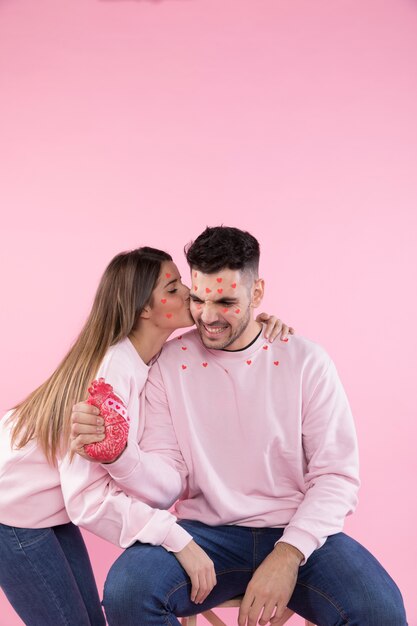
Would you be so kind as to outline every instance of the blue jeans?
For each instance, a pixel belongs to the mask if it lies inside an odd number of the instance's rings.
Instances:
[[[51,528],[33,529],[18,528],[0,524],[0,585],[12,606],[27,626],[104,626],[105,621],[87,551],[79,529],[74,524],[69,523]]]
[[[190,601],[190,580],[174,556],[161,547],[137,543],[126,550],[113,565],[106,580],[103,601],[109,626],[145,626],[180,625],[177,616],[186,616],[209,609],[230,598],[243,594],[254,572],[273,548],[275,543],[282,535],[282,529],[229,526],[210,527],[198,522],[182,521],[181,525],[189,531],[214,562],[218,583],[201,606]],[[401,594],[394,582],[378,562],[366,549],[342,532],[328,538],[323,547],[313,553],[305,565],[300,567],[297,584],[288,606],[301,616],[321,626],[334,626],[346,624],[350,626],[405,626],[407,622]]]

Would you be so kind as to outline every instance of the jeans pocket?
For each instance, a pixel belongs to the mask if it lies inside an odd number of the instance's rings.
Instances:
[[[13,532],[21,548],[29,547],[45,539],[53,532],[51,528],[47,528],[33,529],[13,527]]]

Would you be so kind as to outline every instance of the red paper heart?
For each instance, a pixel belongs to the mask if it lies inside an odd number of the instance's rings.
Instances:
[[[169,320],[172,316],[172,313],[167,313],[166,316]]]
[[[218,283],[221,283],[223,279],[222,278],[218,278],[216,279]]]
[[[184,370],[188,368],[187,367],[186,365],[182,365],[182,369]]]
[[[281,340],[284,342],[288,342],[288,338],[284,339]]]
[[[207,288],[205,289],[206,293],[210,293],[211,291],[211,289]]]
[[[218,288],[217,291],[220,295],[223,291],[223,289],[222,288]]]
[[[166,273],[165,275],[167,279],[171,277],[171,274],[170,273]]]
[[[207,362],[203,362],[202,365],[202,366],[206,368],[208,364]]]
[[[184,351],[188,349],[186,348],[188,347],[182,346],[182,350],[184,350]]]
[[[236,283],[232,283],[231,287],[234,288],[236,288]]]
[[[113,405],[113,401],[109,401],[108,403],[110,406]]]
[[[270,346],[267,345],[263,346],[264,351],[265,350],[268,350],[268,347]]]
[[[162,300],[161,298],[161,303],[164,304],[167,302],[167,299],[163,298]]]
[[[274,361],[274,365],[277,366],[279,365],[279,361]]]
[[[251,360],[247,360],[246,362],[249,366],[252,362]]]
[[[229,309],[225,308],[223,309],[223,313],[228,313],[229,311]]]
[[[176,338],[179,340],[183,339],[182,338],[182,335],[181,335]]]
[[[116,405],[116,409],[120,410],[118,409],[120,409],[120,405]]]
[[[235,312],[237,314],[241,313],[240,312],[240,309],[236,309]]]

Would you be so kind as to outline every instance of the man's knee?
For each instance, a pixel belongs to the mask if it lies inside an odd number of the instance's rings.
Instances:
[[[393,581],[391,584],[380,588],[374,596],[369,598],[365,596],[361,598],[361,601],[357,602],[355,609],[355,618],[353,623],[361,625],[372,626],[407,626],[405,610],[401,594]]]

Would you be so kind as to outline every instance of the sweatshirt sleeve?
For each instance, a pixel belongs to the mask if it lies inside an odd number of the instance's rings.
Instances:
[[[342,531],[345,517],[354,511],[357,503],[357,495],[360,483],[358,473],[359,464],[356,433],[349,403],[334,365],[331,361],[319,379],[310,398],[303,408],[303,447],[307,467],[305,474],[305,496],[286,528],[280,541],[296,546],[304,555],[303,565],[313,551],[321,547],[325,542],[328,536]]]
[[[103,377],[107,383],[111,384],[115,392],[123,401],[126,407],[130,406],[132,394],[136,394],[136,401],[139,408],[138,415],[130,415],[131,422],[138,421],[138,430],[130,428],[127,447],[115,462],[102,464],[102,468],[125,494],[135,497],[151,506],[163,508],[169,508],[177,500],[183,489],[183,478],[171,462],[155,454],[144,453],[140,448],[138,441],[143,431],[145,418],[144,411],[144,396],[138,397],[143,390],[149,373],[149,368],[144,364],[140,376],[133,377],[128,365],[123,356],[114,352],[111,357],[104,360],[97,374],[97,378]],[[132,435],[135,430],[138,435]]]
[[[153,508],[144,502],[123,492],[115,482],[101,466],[76,455],[71,462],[67,455],[60,464],[61,486],[68,515],[74,523],[123,548],[130,546],[136,541],[162,546],[169,551],[178,552],[187,545],[192,538],[177,522],[176,517],[167,511]]]
[[[180,450],[170,411],[160,366],[157,361],[153,366],[150,372],[145,389],[146,402],[144,431],[140,442],[141,450],[151,453],[156,454],[179,473],[182,479],[183,491],[187,487],[188,469]]]

